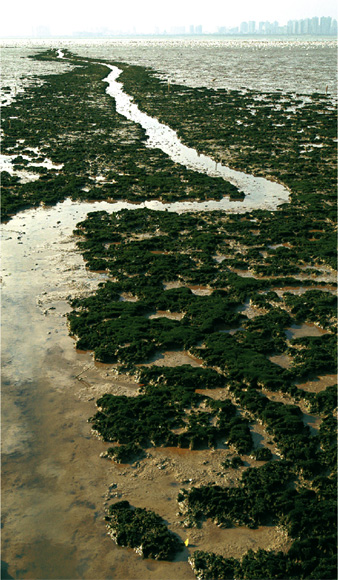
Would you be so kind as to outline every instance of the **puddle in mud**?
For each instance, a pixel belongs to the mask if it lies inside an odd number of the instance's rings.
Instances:
[[[329,292],[335,295],[337,294],[337,288],[333,286],[328,285],[322,286],[314,286],[284,287],[283,289],[279,288],[272,288],[272,290],[276,292],[281,299],[285,293],[289,293],[297,295],[301,295],[311,290],[317,290],[325,292]]]
[[[256,276],[251,272],[248,270],[243,270],[235,268],[229,268],[229,271],[238,275],[244,278],[248,278],[263,279],[260,277]]]
[[[24,154],[20,154],[20,157],[29,162],[25,169],[20,169],[13,166],[14,161],[19,155],[15,154],[11,155],[4,155],[0,154],[0,171],[4,171],[12,175],[16,176],[20,178],[21,183],[26,183],[30,181],[36,181],[40,178],[39,174],[30,172],[29,169],[31,167],[42,167],[48,169],[53,169],[55,170],[63,168],[63,164],[57,165],[54,164],[47,158],[39,162],[35,162],[33,158],[29,156]],[[34,152],[37,148],[31,149]]]
[[[306,425],[309,427],[311,435],[316,436],[320,427],[322,420],[318,417],[307,413],[303,413],[303,417],[302,417],[304,425]]]
[[[123,301],[130,302],[136,302],[138,301],[138,297],[131,294],[132,293],[128,293],[122,292],[119,299],[119,301],[125,302]]]
[[[313,324],[304,323],[300,325],[294,325],[285,331],[286,336],[289,340],[302,337],[309,336],[321,336],[327,333],[327,331]]]
[[[283,368],[290,368],[292,361],[291,357],[290,357],[286,355],[283,354],[279,355],[275,355],[266,357],[271,361],[269,362],[271,362]]]
[[[261,526],[254,530],[241,526],[223,530],[219,529],[212,521],[208,520],[203,525],[204,530],[211,539],[205,546],[204,539],[200,541],[198,532],[193,531],[190,539],[199,550],[212,551],[227,558],[233,557],[240,558],[243,553],[250,549],[256,551],[260,548],[265,550],[267,545],[273,550],[287,552],[292,543],[286,539],[285,535],[274,527],[265,526]]]
[[[277,391],[271,391],[266,388],[262,387],[262,392],[266,397],[272,401],[276,402],[280,402],[284,404],[287,404],[294,405],[294,401],[292,397],[287,393],[285,393]]]
[[[261,423],[255,422],[250,425],[250,430],[252,438],[254,442],[254,447],[257,448],[262,447],[266,447],[271,450],[274,460],[279,459],[281,455],[277,447],[272,440],[270,436],[266,431]],[[255,461],[254,464],[258,465],[262,463]]]
[[[329,270],[317,267],[313,268],[303,267],[303,272],[293,276],[295,279],[300,281],[305,280],[313,279],[317,282],[321,282],[321,283],[330,285],[331,284],[335,284],[337,281],[337,274],[334,270]],[[317,275],[317,270],[321,272]]]
[[[177,312],[161,311],[157,311],[157,312],[150,315],[147,317],[150,319],[167,318],[173,320],[178,320],[178,321],[182,320],[185,314],[183,313]]]
[[[219,330],[219,332],[228,334],[232,335],[236,334],[236,333],[244,330],[244,328],[242,327],[236,327],[238,328],[230,329],[223,329]]]
[[[314,379],[304,382],[300,383],[296,383],[298,388],[304,391],[316,393],[324,391],[327,387],[337,385],[337,374],[330,374],[328,375],[321,375]]]
[[[159,352],[154,355],[149,362],[143,366],[149,366],[153,365],[171,367],[180,366],[186,364],[195,367],[199,367],[203,365],[203,361],[191,355],[185,351],[167,351],[163,352]]]
[[[214,290],[206,287],[195,285],[197,286],[188,286],[193,294],[197,295],[198,296],[208,296],[212,294]]]
[[[244,302],[244,305],[242,305],[236,308],[236,312],[240,313],[244,315],[249,319],[255,318],[256,317],[262,314],[262,310],[256,308],[250,304],[250,299],[249,299]]]
[[[185,287],[185,284],[182,282],[177,281],[173,281],[171,282],[163,283],[163,289],[166,290],[175,289],[183,287]]]

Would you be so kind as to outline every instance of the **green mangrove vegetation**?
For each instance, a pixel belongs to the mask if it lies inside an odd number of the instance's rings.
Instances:
[[[68,317],[69,331],[78,349],[92,351],[95,362],[113,365],[116,373],[132,375],[139,385],[136,397],[106,393],[97,400],[97,411],[90,419],[94,433],[110,445],[102,455],[131,469],[134,462],[148,462],[150,449],[171,447],[220,453],[221,475],[237,472],[236,482],[194,484],[181,489],[177,497],[182,527],[202,526],[208,517],[221,528],[275,526],[290,542],[284,551],[268,549],[249,550],[239,558],[227,558],[222,554],[190,549],[190,563],[197,577],[203,580],[248,579],[334,579],[336,575],[336,388],[324,381],[336,368],[336,216],[334,205],[336,182],[336,112],[327,95],[302,95],[170,86],[153,71],[124,63],[114,63],[122,69],[121,82],[140,108],[176,130],[184,143],[234,168],[283,183],[290,189],[291,201],[274,212],[262,209],[239,214],[219,212],[178,213],[145,209],[91,212],[74,230],[78,247],[89,271],[104,271],[108,277],[90,297],[72,299]],[[63,165],[56,170],[35,169],[40,179],[25,183],[15,175],[3,174],[3,214],[5,218],[25,207],[52,204],[65,198],[139,201],[147,199],[178,200],[220,199],[225,193],[234,197],[239,194],[221,180],[195,173],[173,162],[159,149],[147,149],[144,130],[115,112],[114,100],[105,93],[106,66],[65,53],[67,61],[75,66],[70,72],[47,76],[43,85],[28,89],[3,111],[4,153],[17,156],[13,167],[33,169],[22,155]],[[111,504],[106,517],[109,532],[118,545],[132,547],[145,558],[173,559],[183,545],[157,514],[122,501]],[[162,355],[184,353],[193,363],[173,367],[160,365]],[[315,428],[308,427],[306,413],[315,415]],[[57,51],[47,51],[37,58],[54,59]],[[319,389],[305,390],[306,381],[315,381]],[[265,436],[254,438],[257,424]]]

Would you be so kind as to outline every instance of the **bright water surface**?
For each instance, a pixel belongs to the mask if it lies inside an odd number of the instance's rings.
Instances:
[[[295,38],[289,39],[281,38],[257,39],[247,38],[235,39],[220,37],[202,37],[198,38],[152,38],[73,40],[12,40],[2,41],[3,83],[7,84],[14,75],[17,79],[43,73],[44,69],[53,65],[20,59],[20,55],[34,54],[36,49],[43,50],[47,47],[66,48],[82,56],[100,59],[107,59],[152,67],[164,78],[187,86],[236,89],[248,88],[263,92],[268,91],[280,91],[304,94],[316,92],[324,93],[328,85],[328,92],[336,96],[337,76],[337,64],[336,41],[332,39],[319,38],[313,39]],[[57,67],[62,67],[64,63],[60,60]]]

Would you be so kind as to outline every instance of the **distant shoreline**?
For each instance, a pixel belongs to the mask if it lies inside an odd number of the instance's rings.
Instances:
[[[198,41],[211,39],[224,40],[256,40],[269,42],[270,41],[298,41],[302,40],[307,41],[331,41],[337,38],[335,34],[329,35],[314,35],[310,34],[288,35],[276,35],[256,34],[252,35],[246,34],[228,34],[206,33],[201,35],[183,34],[126,34],[106,36],[87,35],[71,36],[59,35],[44,37],[22,36],[5,36],[0,38],[0,41],[13,40],[47,41],[60,40],[123,40],[136,39],[163,40],[186,39],[192,41]]]

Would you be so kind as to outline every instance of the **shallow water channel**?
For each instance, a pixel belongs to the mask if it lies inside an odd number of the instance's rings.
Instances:
[[[116,80],[122,72],[117,66],[107,65],[113,71],[103,80],[109,83],[106,92],[116,100],[116,111],[129,119],[140,124],[145,130],[148,138],[146,145],[150,148],[159,148],[163,151],[175,162],[185,166],[189,169],[207,174],[212,177],[221,177],[235,186],[246,195],[245,201],[230,201],[229,197],[225,197],[219,202],[212,201],[204,203],[180,203],[181,208],[196,210],[200,209],[221,210],[241,212],[260,208],[274,210],[280,205],[289,201],[289,192],[284,186],[261,177],[257,177],[238,171],[233,170],[228,167],[216,162],[211,158],[203,154],[199,154],[197,151],[182,144],[175,131],[139,110],[138,106],[134,103],[132,98],[123,91],[123,84]]]

